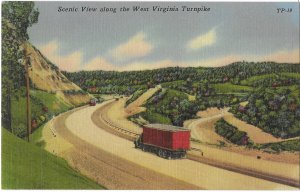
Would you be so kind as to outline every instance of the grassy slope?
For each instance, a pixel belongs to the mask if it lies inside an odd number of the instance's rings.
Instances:
[[[172,100],[176,97],[180,100],[187,99],[189,99],[188,98],[187,94],[183,93],[183,92],[172,89],[168,89],[167,88],[166,93],[162,99],[156,104],[150,104],[149,102],[146,104],[147,110],[141,114],[142,117],[147,120],[151,123],[157,123],[168,124],[172,124],[171,119],[165,115],[163,114],[158,113],[153,110],[156,108],[160,108],[164,105],[166,105],[170,104]],[[150,98],[149,101],[151,100]]]
[[[102,187],[78,173],[70,168],[66,162],[66,161],[51,154],[43,150],[36,146],[14,136],[4,129],[2,129],[2,188],[5,189],[101,189]]]
[[[266,79],[274,78],[274,79],[280,76],[281,77],[286,77],[296,79],[300,79],[300,74],[298,73],[281,73],[277,74],[269,74],[253,76],[247,79],[241,81],[241,85],[246,85],[250,86],[254,84],[255,82]]]
[[[252,90],[252,87],[247,86],[235,85],[234,85],[230,83],[221,83],[219,84],[212,84],[213,87],[217,93],[229,93],[244,92],[248,92]]]
[[[290,151],[295,152],[300,151],[300,140],[298,139],[294,139],[296,140],[291,140],[280,142],[275,143],[271,143],[263,144],[258,146],[259,149],[266,149],[268,148],[273,150],[277,152],[282,151]]]
[[[188,98],[187,94],[184,93],[180,91],[172,89],[167,89],[166,93],[161,101],[158,102],[157,107],[162,107],[160,106],[165,105],[169,104],[176,96],[179,100],[187,99],[188,99]]]
[[[39,99],[44,105],[48,107],[49,110],[55,113],[59,113],[63,111],[66,111],[70,106],[64,102],[58,99],[55,95],[55,94],[48,93],[43,91],[35,90],[33,90],[29,93],[33,96]]]
[[[261,75],[253,76],[244,80],[241,81],[241,85],[251,85],[255,82],[261,80],[271,78],[275,78],[279,75],[273,74],[264,74],[266,75]]]
[[[282,76],[293,78],[298,79],[300,79],[300,74],[298,73],[281,73]]]
[[[71,106],[68,105],[59,99],[53,94],[47,92],[36,90],[31,90],[30,94],[31,94],[30,104],[31,108],[31,115],[32,119],[37,119],[42,115],[46,117],[51,118],[52,115],[61,113],[62,112],[67,111]],[[15,131],[15,133],[19,133],[22,130],[26,129],[26,100],[25,96],[20,93],[19,93],[18,97],[16,97],[12,98],[12,125]],[[44,106],[48,108],[48,112],[46,113],[42,110]]]
[[[141,115],[142,117],[151,123],[169,124],[171,125],[172,123],[170,119],[170,118],[167,117],[159,113],[155,113],[157,112],[147,110],[146,112],[142,112]]]

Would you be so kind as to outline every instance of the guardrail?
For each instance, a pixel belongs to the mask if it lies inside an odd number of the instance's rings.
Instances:
[[[52,133],[55,138],[56,136],[57,135],[55,130],[52,128],[54,127],[53,124],[53,118],[51,121],[52,126],[51,124],[50,129],[50,130]]]
[[[122,133],[128,134],[133,137],[135,138],[140,135],[140,134],[127,129],[122,128],[114,124],[113,124],[105,118],[104,117],[101,113],[101,119],[105,121],[104,122],[114,129]]]

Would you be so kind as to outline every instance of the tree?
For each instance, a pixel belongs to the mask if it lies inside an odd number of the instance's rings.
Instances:
[[[37,9],[34,9],[34,2],[4,2],[2,5],[2,67],[2,109],[2,118],[3,126],[9,130],[9,131],[13,132],[11,125],[11,99],[15,92],[17,92],[24,83],[24,69],[20,62],[25,56],[20,48],[24,41],[29,39],[27,32],[27,28],[38,21],[38,17],[39,13]]]
[[[18,37],[22,40],[28,40],[29,38],[27,31],[28,27],[31,27],[33,24],[38,22],[38,18],[39,14],[38,9],[34,9],[34,2],[27,1],[21,2],[23,1],[19,1],[13,2],[14,1],[10,1],[8,2],[4,2],[2,5],[2,19],[8,20],[13,26],[14,24]]]

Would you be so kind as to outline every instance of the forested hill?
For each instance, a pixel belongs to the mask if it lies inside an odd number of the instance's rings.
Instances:
[[[300,73],[300,64],[275,63],[273,62],[261,62],[257,63],[251,62],[238,62],[225,66],[216,68],[190,67],[184,68],[176,67],[139,71],[120,72],[112,71],[84,71],[69,73],[71,72],[63,72],[67,78],[78,85],[85,90],[93,89],[101,87],[114,87],[114,92],[123,92],[129,89],[133,91],[140,86],[151,86],[162,83],[180,80],[185,80],[193,82],[198,81],[204,81],[210,83],[217,83],[230,82],[234,84],[239,84],[243,80],[253,76],[258,75],[287,72]]]

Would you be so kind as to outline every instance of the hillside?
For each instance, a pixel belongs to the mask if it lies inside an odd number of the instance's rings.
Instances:
[[[65,160],[61,159],[32,144],[26,142],[14,136],[6,130],[2,128],[2,189],[101,189],[102,187],[70,168]]]
[[[5,19],[3,19],[2,26],[3,32],[2,41],[3,39],[2,49],[3,53],[2,64],[2,117],[3,122],[2,126],[10,130],[13,134],[23,138],[26,136],[26,115],[25,78],[24,61],[26,61],[25,56],[26,54],[30,65],[29,71],[30,81],[30,93],[31,115],[32,123],[31,121],[32,132],[55,115],[81,105],[88,103],[92,96],[87,93],[67,78],[60,72],[59,68],[50,61],[37,49],[19,34],[17,29],[12,23]]]
[[[53,91],[74,90],[80,90],[80,88],[76,85],[70,81],[60,72],[59,68],[50,62],[47,58],[42,55],[40,51],[28,42],[24,42],[23,47],[27,55],[29,55],[30,65],[31,63],[31,69],[29,73],[30,78],[34,87],[41,90],[48,91]]]
[[[300,104],[299,100],[300,92],[300,77],[297,71],[300,67],[300,65],[287,65],[285,69],[283,64],[271,64],[279,68],[273,70],[277,72],[266,74],[260,74],[258,71],[257,74],[248,76],[242,80],[236,81],[229,77],[218,80],[218,74],[215,70],[216,75],[210,74],[216,79],[195,80],[191,78],[161,83],[163,89],[152,97],[148,101],[144,106],[147,110],[139,114],[133,116],[129,119],[136,122],[141,118],[151,123],[162,123],[182,126],[183,121],[194,118],[197,111],[204,111],[212,107],[220,109],[228,108],[232,114],[232,118],[239,122],[239,129],[249,128],[253,141],[257,141],[256,134],[261,135],[266,135],[271,134],[270,136],[274,141],[278,141],[299,136],[300,132],[299,124],[300,116]],[[234,65],[223,68],[224,72],[230,74],[229,69],[234,69],[235,63]],[[186,98],[191,95],[195,97],[194,101]],[[227,123],[234,123],[228,118],[224,118]],[[284,72],[289,70],[293,68],[296,72]],[[134,93],[132,98],[140,92],[139,90]],[[266,67],[269,65],[261,64]],[[225,124],[221,124],[226,128]]]
[[[52,93],[55,93],[58,98],[69,104],[74,106],[78,105],[82,103],[86,103],[90,100],[91,96],[81,90],[82,89],[69,80],[62,74],[57,66],[52,63],[47,58],[42,55],[40,51],[28,42],[26,42],[22,45],[27,55],[29,55],[30,69],[29,74],[31,82],[31,86],[35,89],[41,90]]]
[[[189,67],[185,68],[179,67],[171,67],[152,70],[119,72],[113,71],[94,71],[66,72],[62,72],[67,78],[81,87],[82,89],[91,93],[113,94],[117,93],[122,94],[131,94],[137,90],[151,87],[168,82],[182,81],[215,83],[226,83],[226,82],[237,85],[245,85],[244,80],[254,76],[282,73],[286,76],[292,77],[291,74],[300,74],[300,65],[298,64],[279,63],[269,62],[237,62],[221,67],[214,68],[194,67]]]

